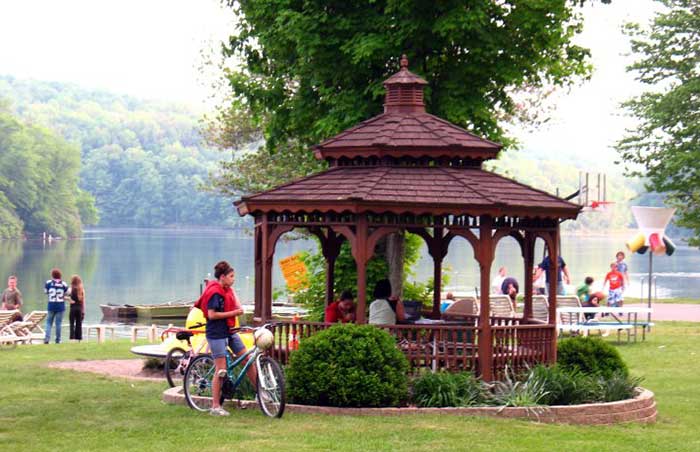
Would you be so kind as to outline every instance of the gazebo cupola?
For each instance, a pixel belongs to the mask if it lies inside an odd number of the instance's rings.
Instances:
[[[484,160],[495,158],[502,146],[474,135],[467,131],[438,117],[427,113],[424,101],[424,89],[428,82],[408,70],[408,61],[405,55],[401,57],[400,71],[384,81],[386,92],[383,113],[359,124],[320,144],[315,147],[315,157],[329,161],[330,166],[371,166],[375,165],[480,167]]]

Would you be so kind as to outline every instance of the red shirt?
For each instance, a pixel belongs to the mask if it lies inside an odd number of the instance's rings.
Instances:
[[[623,286],[624,276],[619,271],[615,270],[608,273],[605,278],[605,282],[609,282],[609,286],[611,290],[617,289]]]
[[[325,312],[325,316],[324,321],[327,323],[335,323],[339,322],[346,323],[349,321],[344,318],[344,313],[340,311],[339,307],[340,301],[336,301],[331,303],[326,307]]]
[[[204,317],[208,319],[208,310],[207,306],[208,302],[214,294],[218,294],[224,298],[224,312],[232,311],[241,308],[241,305],[234,291],[230,287],[225,289],[221,285],[217,280],[211,280],[207,285],[203,293],[194,305],[196,307],[202,310],[204,314]],[[235,327],[236,317],[225,318],[229,327]]]

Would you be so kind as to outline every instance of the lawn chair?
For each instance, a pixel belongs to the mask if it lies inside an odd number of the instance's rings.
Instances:
[[[27,324],[25,327],[26,331],[30,336],[30,342],[33,340],[38,340],[43,341],[45,337],[45,332],[41,325],[42,325],[46,318],[48,313],[47,311],[32,311],[31,313],[27,314],[23,320]]]
[[[515,316],[515,314],[510,297],[506,295],[497,295],[493,294],[489,296],[490,308],[490,315],[497,317],[507,317],[511,318]]]
[[[544,322],[548,324],[549,318],[549,313],[548,302],[546,296],[542,295],[533,295],[532,302],[532,314],[533,318]]]
[[[475,297],[471,296],[461,298],[457,298],[454,303],[449,306],[441,316],[446,319],[467,316],[478,315],[478,306]]]
[[[20,311],[16,310],[0,310],[0,328],[1,328],[12,323],[12,322],[16,315],[20,313]]]
[[[568,312],[559,314],[559,324],[567,326],[564,328],[560,328],[561,333],[565,329],[572,332],[577,332],[579,331],[575,328],[582,323],[582,313],[571,313]],[[581,304],[579,298],[575,295],[556,296],[557,304],[557,308],[564,307],[576,307],[580,308]]]

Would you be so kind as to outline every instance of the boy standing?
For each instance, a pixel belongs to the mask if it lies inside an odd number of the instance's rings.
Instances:
[[[2,293],[0,297],[2,304],[2,310],[14,310],[21,311],[22,303],[22,295],[20,291],[17,287],[17,277],[13,275],[8,278],[8,287]],[[15,315],[12,321],[21,321],[22,317],[21,312]]]
[[[608,300],[607,302],[608,306],[619,307],[623,306],[623,293],[625,286],[625,282],[624,275],[618,271],[617,261],[610,264],[610,270],[605,277],[604,286],[608,283]]]
[[[65,309],[65,302],[64,298],[65,294],[68,290],[67,284],[63,281],[61,272],[57,267],[51,270],[52,279],[48,280],[45,285],[45,292],[48,296],[48,313],[46,323],[46,332],[44,340],[44,344],[48,344],[50,340],[52,324],[55,324],[56,332],[56,344],[60,343],[61,339],[61,328],[62,320]]]

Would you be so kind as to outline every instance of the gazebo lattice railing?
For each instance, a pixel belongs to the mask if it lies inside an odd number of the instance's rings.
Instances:
[[[263,192],[243,197],[237,204],[240,215],[251,214],[255,220],[255,319],[264,322],[272,317],[272,270],[276,243],[282,235],[295,229],[304,229],[318,237],[326,264],[326,302],[332,301],[335,287],[334,268],[343,240],[349,243],[357,270],[357,323],[366,323],[367,263],[374,254],[378,242],[390,234],[409,232],[423,237],[434,264],[434,296],[429,316],[439,318],[442,264],[452,240],[460,236],[470,244],[480,272],[480,311],[463,325],[381,325],[393,335],[413,366],[454,370],[461,369],[476,371],[484,379],[502,378],[506,366],[516,368],[556,360],[556,280],[560,220],[576,218],[581,207],[482,169],[481,162],[497,156],[501,145],[482,139],[424,111],[422,89],[426,82],[408,71],[406,59],[402,59],[400,72],[386,80],[387,94],[384,113],[342,133],[316,147],[315,156],[328,160],[329,170]],[[522,318],[506,320],[489,316],[490,273],[497,245],[504,237],[511,237],[519,243],[524,263],[524,309]],[[545,324],[532,318],[532,275],[536,239],[543,239],[551,260],[549,271],[549,322]],[[289,352],[283,339],[293,332],[303,338],[330,325],[310,322],[282,322],[275,351],[284,362]]]

